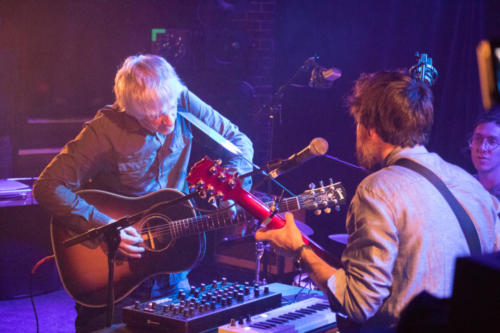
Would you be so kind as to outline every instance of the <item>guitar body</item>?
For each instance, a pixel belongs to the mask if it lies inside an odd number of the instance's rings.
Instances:
[[[175,238],[175,230],[169,222],[188,217],[193,217],[195,213],[193,208],[189,201],[184,201],[171,207],[161,204],[184,196],[180,191],[165,189],[137,198],[131,198],[97,190],[87,190],[79,191],[78,195],[100,211],[114,219],[132,215],[150,208],[155,207],[132,226],[143,236],[146,250],[139,259],[125,257],[118,252],[115,262],[114,279],[115,302],[118,302],[129,294],[143,281],[152,276],[165,273],[181,272],[189,269],[203,256],[205,248],[205,233],[200,233],[180,238]],[[78,303],[90,307],[105,307],[106,303],[108,272],[108,260],[105,241],[101,239],[91,242],[86,242],[67,247],[63,243],[75,235],[68,230],[64,223],[51,219],[51,232],[52,244],[60,277],[66,290]]]

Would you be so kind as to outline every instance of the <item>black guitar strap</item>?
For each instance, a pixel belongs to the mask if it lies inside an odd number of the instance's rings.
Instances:
[[[444,183],[434,172],[420,164],[405,158],[403,158],[396,161],[394,164],[408,168],[418,173],[424,177],[436,187],[449,204],[458,220],[467,241],[471,255],[481,254],[481,245],[477,231],[470,217],[462,206]]]

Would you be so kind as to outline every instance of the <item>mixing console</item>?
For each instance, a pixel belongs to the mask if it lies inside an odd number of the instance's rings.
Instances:
[[[220,281],[214,281],[209,284],[202,283],[199,287],[191,286],[191,290],[180,290],[177,295],[158,299],[143,303],[139,303],[123,308],[123,318],[125,323],[130,326],[153,328],[158,330],[191,333],[198,332],[219,326],[230,321],[231,318],[238,318],[249,317],[254,314],[260,313],[281,306],[281,294],[270,291],[268,286],[250,285],[247,281],[243,284],[231,283],[224,278]]]

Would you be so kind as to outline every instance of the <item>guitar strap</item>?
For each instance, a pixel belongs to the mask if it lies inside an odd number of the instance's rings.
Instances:
[[[434,185],[446,200],[452,209],[456,217],[465,236],[471,255],[481,254],[481,245],[477,231],[470,217],[462,206],[444,183],[434,172],[420,164],[406,158],[401,158],[393,164],[405,167],[414,171],[425,177],[428,181]]]
[[[180,115],[217,143],[233,154],[240,156],[242,156],[242,151],[230,141],[226,139],[221,135],[198,118],[192,114],[183,109],[179,108],[178,113]]]

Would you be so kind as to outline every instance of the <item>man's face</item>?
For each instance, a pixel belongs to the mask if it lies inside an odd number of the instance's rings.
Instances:
[[[379,152],[379,148],[374,140],[370,138],[368,131],[364,126],[358,123],[356,129],[356,152],[358,163],[365,168],[374,171],[380,168],[382,161]]]
[[[477,126],[470,141],[471,158],[475,168],[480,173],[485,173],[493,171],[500,168],[500,126],[492,122],[484,123]]]
[[[172,133],[174,129],[177,116],[177,104],[173,105],[167,105],[163,107],[162,111],[159,116],[155,117],[146,117],[138,120],[141,125],[145,128],[153,132],[157,132],[164,135],[168,135]]]

